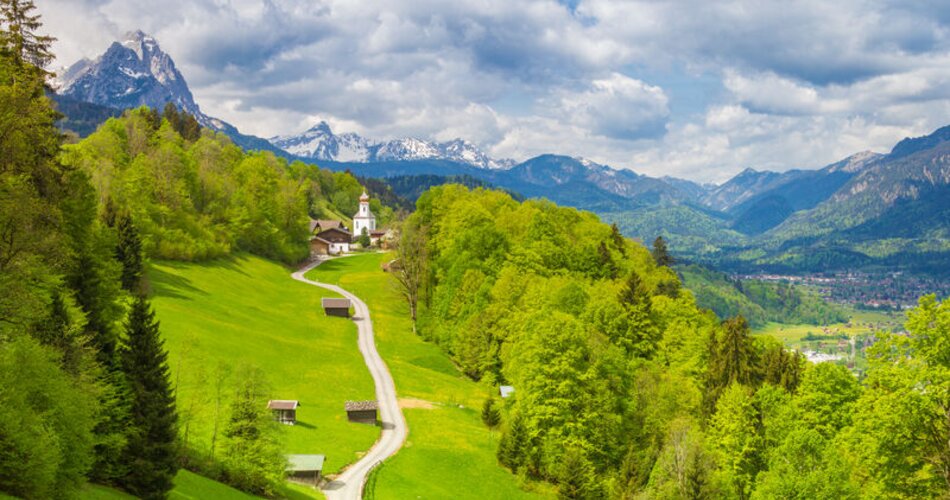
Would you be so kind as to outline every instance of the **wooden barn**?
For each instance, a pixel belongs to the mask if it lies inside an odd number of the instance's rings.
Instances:
[[[377,422],[377,415],[378,405],[376,401],[346,401],[345,408],[349,422],[363,423],[375,425]]]
[[[286,455],[288,465],[286,469],[288,473],[287,478],[290,481],[315,486],[319,485],[322,475],[322,470],[325,460],[325,455]]]
[[[289,425],[296,425],[296,410],[300,405],[297,400],[270,400],[267,406],[273,413],[275,420],[281,423]]]
[[[327,316],[350,317],[351,300],[344,298],[322,298],[322,306]]]

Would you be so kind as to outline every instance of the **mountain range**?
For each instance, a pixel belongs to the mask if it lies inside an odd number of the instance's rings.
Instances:
[[[383,178],[421,176],[430,184],[433,176],[467,176],[530,197],[545,197],[558,203],[591,210],[620,225],[627,234],[647,241],[663,234],[678,255],[738,271],[762,270],[800,272],[879,265],[917,269],[950,260],[950,126],[923,137],[903,139],[887,154],[860,152],[822,168],[775,172],[747,169],[719,186],[670,177],[656,178],[574,157],[547,154],[519,162],[493,158],[465,139],[438,142],[415,138],[375,140],[351,132],[337,134],[323,121],[300,134],[266,139],[244,134],[227,122],[204,114],[170,56],[162,51],[156,39],[138,30],[114,43],[95,60],[84,59],[62,71],[52,83],[60,110],[67,116],[62,125],[84,136],[94,130],[95,125],[126,108],[144,106],[162,109],[168,102],[195,116],[202,125],[227,135],[247,150],[268,150],[289,159],[316,163],[332,169],[346,169],[365,177]],[[895,263],[898,254],[916,264]]]

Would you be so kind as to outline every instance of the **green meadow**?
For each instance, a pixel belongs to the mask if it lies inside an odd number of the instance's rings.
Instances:
[[[290,269],[269,261],[247,255],[236,258],[207,263],[156,262],[152,265],[149,273],[153,302],[169,354],[172,382],[176,385],[182,432],[187,429],[188,445],[199,452],[209,453],[218,389],[222,395],[218,410],[219,440],[227,420],[227,410],[236,382],[252,369],[264,374],[272,399],[295,399],[300,401],[297,426],[284,426],[284,448],[287,453],[318,453],[327,455],[326,473],[334,473],[356,459],[378,439],[379,428],[347,422],[343,404],[348,399],[372,399],[375,389],[357,347],[355,326],[348,319],[325,316],[320,307],[321,298],[332,294],[290,279]]]
[[[413,334],[407,306],[380,265],[391,257],[377,253],[360,255],[327,261],[307,274],[310,279],[339,285],[363,299],[370,307],[378,349],[393,376],[409,427],[409,436],[404,447],[375,474],[373,491],[366,494],[380,499],[399,498],[450,498],[503,499],[545,497],[554,497],[552,486],[527,484],[497,464],[495,450],[499,434],[488,430],[481,422],[480,410],[489,389],[464,377],[438,347]]]

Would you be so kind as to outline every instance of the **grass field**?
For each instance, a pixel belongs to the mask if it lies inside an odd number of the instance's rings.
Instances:
[[[374,387],[357,347],[355,326],[348,319],[325,317],[320,307],[320,298],[331,293],[291,280],[289,270],[279,265],[250,255],[227,260],[200,264],[156,262],[149,272],[155,308],[168,351],[173,382],[178,384],[178,406],[183,428],[188,425],[188,442],[197,450],[208,452],[214,417],[214,404],[218,375],[227,375],[222,392],[226,398],[219,419],[222,430],[227,417],[227,403],[238,379],[252,366],[264,372],[274,399],[295,399],[300,401],[297,426],[285,426],[284,447],[287,453],[321,453],[327,455],[325,473],[333,473],[354,460],[378,438],[379,428],[347,422],[344,409],[346,399],[372,399]]]
[[[863,348],[871,343],[869,334],[884,331],[900,330],[904,321],[904,314],[899,312],[860,311],[851,309],[849,322],[822,326],[803,324],[791,324],[770,323],[764,327],[754,330],[754,334],[769,335],[783,342],[787,347],[805,351],[819,352],[840,357],[834,362],[846,365],[860,374],[867,369],[867,361]],[[855,341],[855,348],[852,352],[851,339]],[[807,340],[810,334],[812,340]]]
[[[462,376],[449,359],[437,346],[423,341],[412,333],[406,305],[390,283],[390,277],[379,267],[386,257],[381,254],[365,254],[326,262],[308,274],[311,279],[340,285],[363,299],[370,307],[378,349],[393,375],[399,397],[403,400],[409,428],[407,443],[377,474],[374,495],[379,499],[402,498],[448,498],[503,499],[554,496],[551,488],[545,485],[532,485],[541,492],[526,492],[520,486],[520,480],[496,463],[495,450],[498,434],[492,435],[480,421],[480,409],[488,390]]]

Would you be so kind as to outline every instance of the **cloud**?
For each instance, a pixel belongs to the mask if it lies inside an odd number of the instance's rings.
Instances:
[[[886,150],[903,136],[924,134],[946,123],[950,104],[950,7],[940,1],[856,0],[823,1],[735,0],[722,1],[588,0],[458,0],[391,0],[383,3],[358,0],[168,0],[159,8],[144,0],[47,0],[38,5],[49,32],[61,39],[54,47],[62,65],[101,53],[114,38],[139,27],[157,38],[185,76],[204,112],[231,121],[243,131],[266,137],[297,132],[324,118],[340,131],[355,131],[378,139],[411,136],[444,140],[463,136],[495,154],[521,160],[541,152],[569,154],[654,175],[676,175],[703,180],[721,180],[747,167],[783,169],[820,166],[862,149]]]

